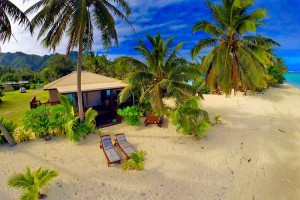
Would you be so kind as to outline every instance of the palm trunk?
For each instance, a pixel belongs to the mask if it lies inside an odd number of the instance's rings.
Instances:
[[[82,92],[81,87],[81,75],[82,61],[83,43],[83,33],[81,30],[80,36],[79,47],[78,51],[77,66],[77,88],[78,104],[78,108],[80,120],[81,124],[84,121],[83,108]]]
[[[4,126],[1,122],[0,120],[0,129],[4,136],[10,146],[13,146],[17,144],[14,140],[9,134],[5,127]]]

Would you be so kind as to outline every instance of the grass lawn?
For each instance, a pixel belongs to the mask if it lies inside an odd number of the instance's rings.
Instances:
[[[0,117],[4,117],[5,120],[13,120],[13,122],[18,123],[24,118],[25,114],[26,111],[30,109],[30,105],[29,103],[34,96],[36,96],[38,100],[42,102],[46,102],[47,101],[49,97],[49,93],[48,91],[44,91],[41,87],[37,89],[31,90],[27,90],[26,93],[20,93],[19,91],[5,92],[5,96],[1,97],[2,101],[2,103],[0,103]]]

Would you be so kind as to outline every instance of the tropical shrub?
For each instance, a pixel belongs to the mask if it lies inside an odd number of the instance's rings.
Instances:
[[[30,84],[30,89],[36,89],[36,85],[34,84]]]
[[[48,182],[59,175],[56,171],[47,169],[43,169],[41,166],[38,170],[31,172],[31,171],[28,165],[26,171],[23,175],[22,173],[14,175],[15,176],[10,177],[8,181],[8,185],[11,187],[18,188],[24,190],[24,192],[20,197],[21,200],[37,200],[42,198],[46,196],[46,195],[41,193],[41,189],[45,187],[48,183]]]
[[[122,109],[118,109],[118,113],[124,120],[128,125],[134,126],[138,126],[140,123],[140,116],[141,118],[143,114],[141,110],[136,106],[129,106],[127,107]]]
[[[91,108],[90,108],[86,111],[85,116],[85,118],[83,123],[86,127],[87,129],[87,133],[94,133],[96,130],[95,118],[96,118],[98,114],[97,111],[96,111]]]
[[[25,130],[26,129],[22,126],[23,127],[17,127],[14,131],[13,136],[15,140],[15,141],[19,142],[23,142],[28,141],[31,139],[33,139],[35,134],[34,133],[31,129]]]
[[[190,135],[194,134],[199,137],[203,137],[210,126],[210,123],[208,114],[206,111],[199,108],[199,101],[196,97],[192,97],[172,111],[171,114],[172,123],[177,126],[177,131],[182,133],[186,135]]]
[[[81,138],[85,139],[87,135],[88,134],[94,132],[95,132],[96,129],[94,121],[98,113],[94,110],[91,108],[88,109],[85,114],[85,119],[83,123],[78,123],[79,117],[75,116],[74,107],[74,102],[69,98],[65,96],[61,96],[60,99],[61,105],[58,105],[51,108],[50,120],[54,129],[63,135],[67,135],[67,136],[70,140],[75,142],[79,142]]]
[[[144,168],[144,161],[145,151],[141,150],[143,151],[137,152],[132,152],[130,155],[130,157],[131,159],[127,161],[122,164],[122,168],[124,171],[129,170],[143,170]]]
[[[3,116],[1,119],[0,117],[0,121],[6,129],[12,138],[13,138],[13,133],[17,126],[17,125],[12,122],[14,121],[8,120],[4,120]],[[6,143],[7,142],[1,130],[0,131],[0,144]]]
[[[49,134],[52,127],[49,116],[50,116],[50,111],[51,107],[47,106],[41,106],[37,108],[30,110],[25,113],[25,117],[23,120],[25,130],[27,130],[32,129],[32,130],[35,134],[36,138],[43,138],[44,136]]]

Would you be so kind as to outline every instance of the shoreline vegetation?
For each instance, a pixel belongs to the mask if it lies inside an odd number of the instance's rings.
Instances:
[[[133,47],[142,59],[124,56],[109,61],[106,55],[97,55],[91,50],[96,37],[106,50],[114,44],[118,47],[118,37],[115,24],[117,19],[124,22],[133,29],[128,17],[133,12],[127,1],[116,1],[114,5],[106,1],[89,1],[67,0],[62,2],[39,0],[23,13],[11,1],[0,1],[3,12],[1,25],[7,28],[0,30],[0,42],[6,42],[13,36],[8,16],[31,32],[38,29],[38,38],[44,47],[54,51],[65,35],[68,40],[66,57],[55,54],[41,71],[34,71],[29,67],[23,66],[19,68],[0,66],[0,109],[9,119],[0,118],[0,144],[8,142],[11,147],[5,144],[0,145],[1,168],[0,175],[0,198],[8,199],[17,197],[35,200],[40,199],[47,195],[49,199],[200,199],[294,199],[300,198],[300,162],[298,154],[300,146],[299,101],[300,90],[284,83],[287,67],[284,60],[276,55],[275,47],[281,45],[272,39],[256,33],[258,27],[263,26],[267,13],[264,8],[253,8],[254,0],[224,0],[217,3],[206,0],[206,5],[211,15],[210,19],[197,21],[192,29],[193,33],[205,33],[206,38],[200,37],[190,50],[192,62],[179,55],[185,42],[174,43],[174,38],[165,38],[159,33],[138,40],[138,46]],[[53,105],[54,100],[42,103],[34,97],[30,104],[31,109],[26,109],[33,93],[45,99],[47,94],[36,88],[76,70],[76,90],[64,92],[56,88],[60,104]],[[98,92],[93,101],[98,103],[90,104],[84,82],[81,75],[83,70],[123,80],[125,85],[121,91],[112,92],[122,86],[96,87],[87,91]],[[121,165],[106,167],[104,159],[110,164],[121,162],[119,149],[115,149],[110,138],[123,132],[130,143],[122,146],[133,146],[130,156],[122,157],[123,171]],[[107,122],[118,122],[122,116],[125,123],[98,129],[98,120],[105,113],[95,108],[105,107],[106,114],[115,116]],[[110,134],[109,140],[101,141],[100,148],[104,148],[105,156],[99,148],[99,135]],[[77,50],[76,62],[67,57],[73,49]],[[25,190],[23,194],[17,190],[11,190],[8,186]],[[131,105],[121,109],[122,102]],[[200,54],[206,49],[210,51],[205,55]],[[122,172],[130,168],[137,171]],[[49,95],[54,94],[56,90],[52,89]],[[31,21],[26,17],[33,14]],[[109,81],[103,82],[108,85],[113,82]],[[145,126],[141,125],[145,118]],[[82,107],[86,102],[87,108]]]

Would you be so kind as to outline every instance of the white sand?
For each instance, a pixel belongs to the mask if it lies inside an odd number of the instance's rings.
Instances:
[[[86,140],[76,144],[64,138],[57,137],[48,142],[38,140],[19,144],[15,147],[9,147],[5,145],[0,147],[0,200],[6,200],[17,199],[21,192],[16,189],[9,189],[6,182],[9,176],[25,170],[26,164],[35,169],[41,166],[58,170],[60,176],[54,179],[45,190],[48,196],[47,200],[82,199],[110,199],[131,199],[169,199],[192,200],[205,199],[212,200],[216,199],[259,200],[300,200],[300,90],[284,84],[279,88],[272,88],[264,93],[253,96],[242,96],[240,93],[237,97],[225,98],[225,96],[207,95],[202,105],[212,117],[220,114],[224,125],[213,126],[208,132],[206,137],[200,140],[190,136],[184,136],[177,132],[170,122],[165,122],[163,128],[153,125],[146,127],[142,126],[135,128],[122,124],[102,129],[103,134],[125,133],[130,143],[137,149],[146,151],[145,170],[139,172],[133,171],[123,172],[120,165],[113,165],[108,168],[102,151],[98,145],[99,135],[90,135]]]

